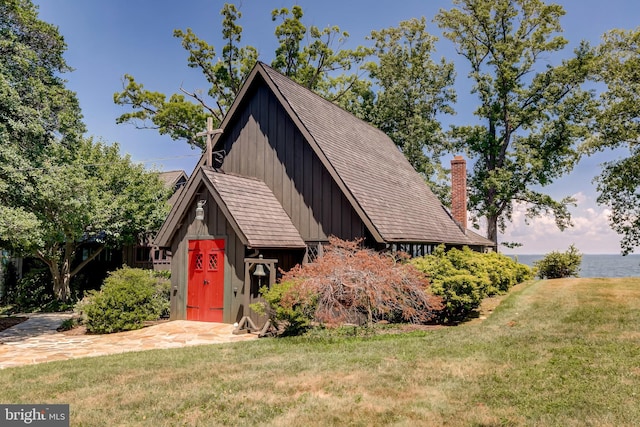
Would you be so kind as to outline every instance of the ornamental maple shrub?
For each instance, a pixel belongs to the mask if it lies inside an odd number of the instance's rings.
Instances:
[[[263,287],[263,295],[269,306],[267,310],[273,321],[296,327],[307,326],[315,322],[329,326],[336,326],[346,323],[366,325],[385,320],[391,322],[425,323],[435,318],[441,307],[441,299],[430,292],[428,279],[413,266],[399,261],[393,256],[362,248],[361,241],[346,241],[330,237],[330,244],[325,248],[323,256],[312,263],[297,266],[284,274],[280,282],[269,289]]]

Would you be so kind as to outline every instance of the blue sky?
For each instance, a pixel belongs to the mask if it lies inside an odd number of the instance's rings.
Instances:
[[[116,125],[115,118],[128,110],[113,103],[113,94],[122,89],[122,78],[125,73],[131,74],[148,89],[169,94],[178,92],[181,86],[187,90],[206,89],[206,83],[199,72],[186,66],[187,54],[172,35],[174,29],[192,28],[195,33],[219,49],[222,45],[220,33],[220,10],[225,2],[217,0],[112,0],[104,1],[82,0],[34,0],[40,11],[40,18],[57,26],[67,42],[66,61],[76,70],[66,75],[68,87],[77,93],[90,134],[110,142],[118,142],[123,152],[130,154],[134,160],[161,170],[183,169],[190,173],[200,154],[182,142],[175,141],[152,130],[138,130],[130,124]],[[242,11],[243,42],[258,47],[261,61],[270,63],[276,43],[273,34],[275,25],[271,20],[271,10],[298,4],[304,8],[304,24],[322,27],[336,25],[351,34],[347,47],[368,43],[364,38],[373,30],[396,26],[402,20],[425,15],[430,33],[440,36],[440,29],[431,21],[440,8],[452,8],[451,0],[356,0],[292,1],[243,0],[235,3]],[[562,233],[557,230],[551,218],[543,218],[525,223],[521,210],[516,207],[514,219],[500,241],[518,241],[525,246],[509,253],[533,254],[566,249],[572,242],[584,253],[619,253],[619,238],[606,224],[607,209],[595,203],[596,194],[592,179],[599,173],[599,164],[625,153],[605,153],[586,159],[569,175],[546,189],[555,198],[573,194],[578,200],[578,207],[572,210],[575,227]],[[636,0],[560,0],[567,13],[562,20],[564,35],[570,42],[567,53],[583,39],[597,45],[603,32],[613,28],[633,29],[640,25],[640,3]],[[472,112],[477,100],[469,93],[470,83],[466,77],[465,65],[449,42],[440,37],[435,55],[455,61],[457,68],[456,89],[458,93],[457,115],[446,120],[451,123],[466,124],[475,122]],[[556,58],[547,58],[550,64],[557,64]]]

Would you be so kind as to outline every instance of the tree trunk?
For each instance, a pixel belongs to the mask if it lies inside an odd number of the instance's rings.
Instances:
[[[62,264],[59,266],[56,260],[47,258],[43,253],[38,253],[38,257],[48,265],[53,278],[53,286],[54,296],[60,301],[64,302],[68,301],[71,295],[70,290],[70,281],[79,271],[100,254],[104,247],[103,245],[96,249],[91,255],[72,270],[71,269],[72,260],[76,249],[72,244],[68,244],[65,249]]]
[[[497,231],[498,216],[487,216],[486,218],[488,223],[487,230],[487,238],[491,240],[495,243],[496,247],[496,251],[497,250],[498,240]]]
[[[60,301],[65,302],[69,300],[70,294],[70,281],[71,277],[70,270],[70,260],[66,256],[61,266],[55,266],[55,269],[51,269],[51,264],[50,269],[52,270],[53,282],[53,288],[55,297]]]

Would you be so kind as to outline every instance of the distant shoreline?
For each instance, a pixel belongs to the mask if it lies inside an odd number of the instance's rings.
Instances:
[[[640,254],[635,254],[622,255],[619,253],[581,253],[582,255],[595,256],[609,256],[632,257],[640,257]],[[503,254],[507,256],[513,257],[520,256],[537,256],[542,257],[546,255],[546,253],[542,254],[520,254],[504,253],[500,252]]]
[[[609,277],[613,278],[618,277],[640,277],[640,254],[632,254],[625,256],[618,254],[583,254],[579,277],[591,278],[600,277]],[[533,266],[534,262],[543,258],[546,254],[537,254],[517,255],[505,254],[523,264]]]

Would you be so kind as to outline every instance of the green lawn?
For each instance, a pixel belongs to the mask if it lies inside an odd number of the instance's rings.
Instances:
[[[159,426],[190,425],[341,425],[514,425],[603,426],[638,425],[640,414],[640,279],[568,279],[527,283],[511,293],[487,320],[426,332],[358,338],[317,336],[311,338],[267,339],[244,343],[136,353],[38,365],[0,371],[0,403],[71,403],[71,425],[140,425]]]

